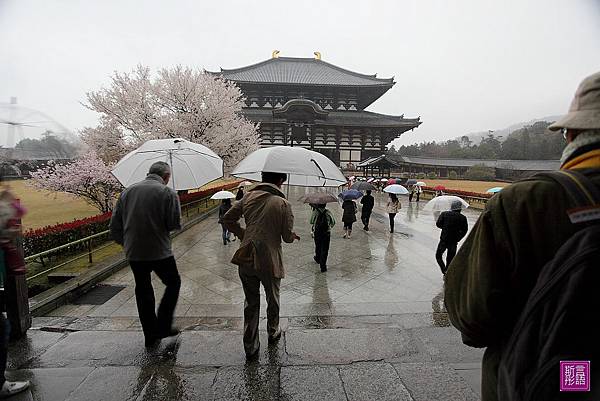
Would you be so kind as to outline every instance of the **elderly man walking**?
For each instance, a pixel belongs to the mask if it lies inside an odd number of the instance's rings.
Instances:
[[[244,316],[244,346],[247,359],[252,360],[258,358],[260,346],[258,331],[260,312],[260,283],[264,287],[267,304],[267,330],[269,343],[275,343],[281,336],[279,325],[280,295],[280,281],[285,275],[282,259],[281,240],[290,243],[300,239],[293,231],[293,216],[291,206],[280,189],[288,176],[282,173],[262,172],[262,182],[249,189],[242,199],[235,203],[222,219],[223,225],[241,239],[240,247],[231,261],[239,266],[239,275],[245,295]],[[240,226],[239,221],[243,215],[246,225],[245,229]]]
[[[585,79],[577,91],[568,114],[550,126],[550,130],[562,129],[567,143],[562,156],[561,172],[512,184],[490,199],[475,226],[449,267],[445,277],[445,303],[452,324],[460,330],[465,344],[477,347],[486,347],[482,363],[482,400],[514,399],[519,390],[528,393],[536,400],[575,399],[600,400],[600,376],[597,370],[591,373],[591,392],[565,393],[562,389],[559,361],[576,355],[575,360],[591,361],[591,366],[600,366],[599,322],[597,318],[598,260],[600,200],[595,199],[596,205],[578,209],[579,199],[594,199],[600,190],[600,72]],[[516,372],[501,368],[510,358],[520,358],[516,367],[528,365],[537,354],[554,359],[538,369]],[[512,339],[531,334],[533,341],[520,352],[505,352]],[[542,320],[548,318],[556,318],[551,326],[542,325],[529,331],[526,325],[536,322],[538,317]],[[549,382],[540,380],[524,381],[546,371]],[[510,386],[511,373],[518,380],[532,385]],[[538,345],[536,341],[554,341],[560,348]],[[585,272],[596,279],[577,280],[579,272]],[[537,312],[547,305],[546,314],[523,314],[524,310]],[[582,305],[556,303],[582,300]],[[560,290],[556,294],[545,292],[553,288]],[[567,183],[571,183],[573,191],[566,191]],[[517,322],[525,323],[514,332]],[[565,309],[553,307],[566,305]]]
[[[179,199],[175,191],[167,186],[172,172],[166,162],[156,162],[150,168],[146,179],[124,190],[117,201],[110,224],[110,232],[115,241],[124,246],[125,254],[134,275],[136,301],[140,320],[145,338],[146,347],[155,346],[160,339],[178,334],[178,330],[172,327],[173,315],[178,299],[181,282],[171,247],[170,232],[181,228]],[[157,314],[155,310],[155,298],[150,276],[153,270],[166,287]]]

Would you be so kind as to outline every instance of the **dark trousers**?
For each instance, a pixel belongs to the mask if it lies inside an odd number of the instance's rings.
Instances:
[[[353,222],[349,222],[349,223],[344,222],[344,229],[352,230],[352,228]]]
[[[420,194],[422,193],[418,192],[416,194],[416,201],[419,202],[420,198]]]
[[[394,230],[394,220],[396,213],[388,213],[389,217],[390,226],[390,230],[393,234]]]
[[[222,231],[223,231],[222,235],[223,243],[226,245],[229,241],[229,232],[226,227],[222,224],[221,223]]]
[[[319,264],[322,271],[326,270],[328,253],[329,252],[330,242],[331,236],[329,232],[323,234],[315,234],[314,240],[315,244],[315,259]]]
[[[181,281],[177,268],[175,258],[172,256],[165,259],[153,261],[130,261],[130,265],[135,279],[135,294],[139,317],[146,340],[150,340],[155,339],[169,332],[172,326],[173,316],[178,299]],[[158,313],[155,312],[155,300],[153,287],[151,281],[151,273],[153,270],[166,287],[158,309]]]
[[[414,192],[410,192],[409,195],[409,202],[411,202],[414,194]]]
[[[5,373],[7,362],[8,345],[10,332],[10,324],[7,318],[0,311],[0,388],[6,380]]]
[[[440,240],[436,252],[436,259],[440,267],[443,274],[445,274],[449,265],[454,257],[456,253],[457,249],[457,243],[451,243]],[[446,260],[446,264],[444,264],[443,257],[443,253],[447,250]]]
[[[361,220],[363,224],[366,228],[368,228],[370,219],[371,211],[363,211],[361,214]]]
[[[266,274],[261,274],[255,270],[253,266],[240,267],[238,271],[245,295],[244,312],[244,333],[243,338],[244,348],[247,355],[252,355],[258,350],[260,345],[258,331],[260,316],[260,284],[262,283],[265,291],[267,306],[267,332],[270,337],[274,336],[279,329],[280,291],[280,285],[281,279],[272,277],[270,273]]]

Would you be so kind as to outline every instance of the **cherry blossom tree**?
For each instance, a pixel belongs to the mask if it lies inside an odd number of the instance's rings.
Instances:
[[[173,137],[180,137],[209,147],[224,159],[226,170],[230,169],[249,153],[257,149],[259,141],[257,126],[242,116],[243,95],[236,85],[220,77],[202,71],[180,66],[159,70],[153,79],[147,67],[139,66],[130,73],[116,73],[112,76],[110,86],[87,94],[87,107],[101,114],[100,123],[96,128],[85,128],[82,133],[82,139],[106,162],[113,162],[130,150],[137,147],[146,140]]]
[[[117,195],[122,190],[122,186],[110,173],[111,166],[102,161],[94,151],[89,151],[71,163],[65,164],[58,164],[51,161],[47,166],[31,173],[31,185],[39,189],[68,193],[84,199],[89,204],[97,208],[103,213],[111,211]]]

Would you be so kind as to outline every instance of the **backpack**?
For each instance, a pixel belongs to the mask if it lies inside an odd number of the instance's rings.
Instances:
[[[577,208],[567,210],[572,223],[583,226],[561,246],[553,258],[544,266],[507,343],[504,347],[498,371],[498,400],[505,401],[600,400],[600,190],[581,173],[571,170],[538,174],[537,177],[549,178],[559,183],[570,195]],[[566,392],[561,390],[563,379],[561,361],[590,361],[590,391]]]
[[[317,217],[315,221],[314,230],[315,234],[317,235],[329,232],[329,225],[327,217],[327,210],[325,209],[316,208],[317,213]]]

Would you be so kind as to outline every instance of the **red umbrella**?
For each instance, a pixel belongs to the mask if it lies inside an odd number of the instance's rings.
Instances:
[[[397,181],[399,180],[393,179],[389,179],[387,182],[388,185],[397,184],[399,183]]]
[[[438,185],[434,187],[434,190],[444,190],[446,189],[445,186],[441,185]]]

